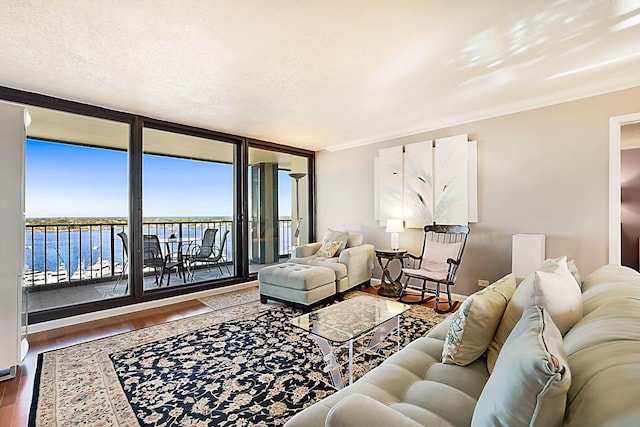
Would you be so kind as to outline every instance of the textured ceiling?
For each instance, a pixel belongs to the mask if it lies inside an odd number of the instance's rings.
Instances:
[[[26,90],[177,122],[314,150],[354,146],[634,86],[640,85],[640,0],[598,1],[578,0],[538,1],[405,1],[255,0],[251,1],[153,0],[3,0],[0,16],[0,85]]]

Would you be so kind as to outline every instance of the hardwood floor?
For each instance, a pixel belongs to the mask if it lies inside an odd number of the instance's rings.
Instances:
[[[81,324],[33,334],[29,336],[30,349],[24,362],[17,370],[16,378],[8,381],[0,382],[0,427],[27,427],[38,353],[53,350],[146,327],[211,311],[211,309],[197,300],[191,300],[180,303]],[[362,290],[376,295],[378,286],[372,286]],[[434,307],[433,301],[424,305]]]
[[[24,362],[17,370],[16,379],[0,382],[0,427],[27,427],[38,354],[44,351],[49,351],[88,341],[138,329],[211,311],[211,309],[197,300],[192,300],[180,303],[95,321],[73,326],[33,334],[29,336],[30,349]]]

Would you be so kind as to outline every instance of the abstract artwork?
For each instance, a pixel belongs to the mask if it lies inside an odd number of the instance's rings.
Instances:
[[[434,222],[433,209],[433,142],[432,140],[411,144],[405,145],[404,166],[404,210],[405,226],[408,228],[421,228]]]
[[[436,224],[467,224],[469,211],[468,204],[468,149],[467,134],[446,138],[436,139],[434,158],[434,174],[435,184],[434,199]]]
[[[378,180],[379,190],[379,222],[386,224],[387,219],[399,218],[403,218],[403,146],[398,146],[379,150]]]
[[[393,147],[379,150],[379,156],[374,163],[376,174],[376,194],[375,198],[376,218],[380,224],[386,224],[387,219],[404,219],[406,228],[421,228],[429,224],[454,225],[463,225],[477,221],[477,141],[468,142],[468,134],[454,136]]]

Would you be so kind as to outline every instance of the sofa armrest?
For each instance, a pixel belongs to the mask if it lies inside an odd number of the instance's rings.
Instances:
[[[370,280],[372,276],[374,256],[374,246],[370,244],[361,244],[363,245],[345,249],[340,253],[338,261],[347,266],[347,270],[349,285],[351,287]]]
[[[399,427],[419,427],[421,424],[372,398],[362,394],[353,394],[346,397],[339,402],[329,411],[325,425],[328,427],[358,427],[362,426],[373,427],[386,427],[390,426]]]
[[[312,243],[305,244],[295,247],[295,258],[302,258],[310,256],[316,253],[320,248],[322,244],[321,242],[316,242]]]

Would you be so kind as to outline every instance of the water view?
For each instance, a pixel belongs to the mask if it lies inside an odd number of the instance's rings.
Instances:
[[[25,234],[25,261],[23,281],[25,286],[31,287],[81,281],[96,281],[102,279],[111,279],[122,274],[127,258],[119,232],[129,233],[125,218],[51,218],[37,220],[33,219],[27,222]],[[207,228],[216,228],[220,230],[232,230],[233,223],[231,219],[226,217],[210,217],[208,218],[153,218],[144,223],[143,234],[155,234],[160,240],[175,237],[187,239],[194,245],[200,242]],[[290,246],[290,218],[281,218],[280,223],[280,254],[287,254]],[[232,249],[229,244],[226,248],[226,260],[233,260]],[[188,245],[183,247],[185,254],[189,249]]]

